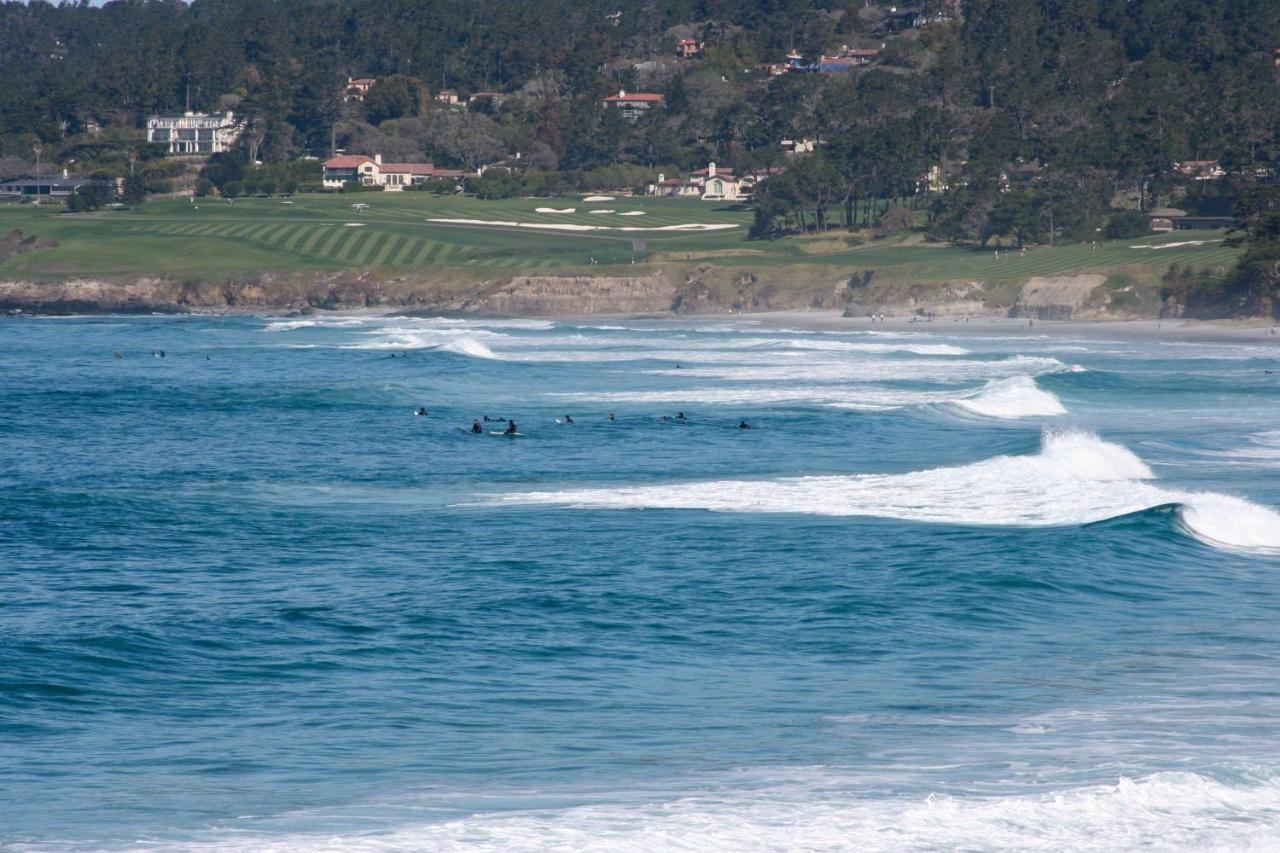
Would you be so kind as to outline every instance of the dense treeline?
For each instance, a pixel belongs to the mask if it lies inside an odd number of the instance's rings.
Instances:
[[[1142,228],[1131,211],[1174,203],[1193,212],[1221,213],[1280,173],[1280,19],[1273,0],[930,0],[918,4],[923,26],[896,26],[887,3],[851,0],[618,0],[607,5],[561,0],[116,0],[103,6],[0,3],[0,173],[40,145],[48,162],[73,160],[111,171],[155,155],[137,143],[136,127],[153,111],[233,109],[249,121],[242,157],[270,164],[342,148],[471,169],[515,155],[550,188],[566,183],[549,175],[615,168],[679,173],[713,160],[736,167],[789,166],[758,192],[756,237],[831,226],[918,226],[935,238],[974,244],[1086,240]],[[848,72],[770,75],[760,68],[793,50],[809,58],[844,45],[883,48],[877,62]],[[666,106],[630,124],[599,100],[620,88],[664,93]],[[500,92],[504,97],[449,110],[432,98],[441,89]],[[380,78],[363,102],[342,99],[348,75]],[[703,58],[676,61],[671,50],[680,36],[707,42]],[[815,153],[787,158],[778,146],[782,139],[816,140]],[[1175,165],[1188,160],[1215,161],[1222,174],[1190,176]]]

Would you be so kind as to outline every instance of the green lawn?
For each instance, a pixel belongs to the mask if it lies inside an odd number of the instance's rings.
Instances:
[[[0,232],[13,229],[57,240],[57,247],[24,253],[0,262],[0,275],[42,278],[75,275],[119,276],[161,274],[202,278],[271,271],[373,268],[391,271],[474,270],[476,276],[581,269],[653,260],[668,263],[705,261],[734,268],[767,269],[802,265],[823,275],[871,269],[892,280],[931,282],[966,280],[999,281],[1070,272],[1125,272],[1150,280],[1170,265],[1229,266],[1239,251],[1221,246],[1222,232],[1192,232],[1105,243],[1095,250],[1086,245],[1030,249],[1024,255],[941,246],[870,241],[850,248],[836,231],[824,238],[748,241],[751,210],[692,200],[625,198],[587,205],[581,198],[487,201],[419,193],[366,193],[300,196],[292,200],[270,199],[150,201],[136,210],[70,215],[14,204],[0,205]],[[640,230],[570,231],[491,224],[444,224],[431,219],[627,228]],[[664,231],[658,229],[693,223],[733,225],[719,231]],[[1205,241],[1162,249],[1132,247]],[[538,213],[537,208],[574,209],[573,213]],[[354,203],[370,205],[362,212],[351,209]],[[645,241],[637,255],[632,241]]]

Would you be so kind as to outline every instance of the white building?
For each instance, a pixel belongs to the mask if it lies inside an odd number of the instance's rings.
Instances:
[[[730,170],[718,169],[715,163],[710,163],[706,168],[693,171],[688,178],[668,178],[663,174],[658,175],[658,181],[647,188],[647,194],[655,196],[696,198],[712,201],[736,201],[749,197],[756,183],[768,176],[749,175],[738,177]]]
[[[147,138],[149,142],[166,144],[170,154],[189,155],[205,155],[224,152],[231,148],[243,130],[242,123],[236,121],[232,112],[210,114],[189,112],[180,115],[154,115],[147,119]]]
[[[459,182],[466,174],[459,170],[438,169],[432,163],[384,163],[380,154],[372,155],[340,155],[323,163],[323,186],[330,189],[341,189],[346,183],[355,182],[368,187],[379,186],[388,191],[401,191],[407,186],[420,184],[432,179],[450,179]]]

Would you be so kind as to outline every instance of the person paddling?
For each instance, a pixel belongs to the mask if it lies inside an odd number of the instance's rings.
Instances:
[[[474,434],[483,434],[483,427],[480,421],[473,419],[473,423],[471,427],[471,432]]]
[[[517,434],[517,425],[515,421],[510,420],[504,434],[509,435],[513,435]]]
[[[738,426],[739,430],[745,430],[752,429],[750,425],[746,420],[741,420]]]

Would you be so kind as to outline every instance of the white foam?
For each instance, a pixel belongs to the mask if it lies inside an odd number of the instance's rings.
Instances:
[[[967,465],[887,475],[877,474],[796,477],[757,481],[723,480],[649,486],[571,489],[493,497],[495,503],[546,504],[583,508],[673,508],[736,512],[802,513],[837,516],[873,516],[925,522],[971,525],[1031,526],[1077,525],[1096,522],[1167,504],[1181,504],[1181,521],[1186,530],[1207,544],[1245,549],[1280,549],[1280,512],[1227,495],[1179,492],[1152,485],[1152,470],[1130,450],[1084,431],[1046,432],[1040,453],[1028,456],[998,456]]]
[[[1021,375],[987,382],[987,386],[974,396],[956,401],[956,405],[968,411],[988,417],[1006,419],[1066,415],[1066,409],[1055,395],[1038,387],[1031,376]]]
[[[132,848],[141,851],[177,849],[214,853],[312,851],[316,853],[467,850],[536,851],[799,851],[1007,851],[1106,853],[1123,850],[1174,851],[1270,851],[1280,847],[1280,784],[1266,773],[1230,782],[1191,772],[1165,772],[1072,788],[987,795],[872,795],[863,781],[820,768],[798,768],[784,775],[776,770],[771,778],[727,778],[681,793],[630,795],[585,805],[524,808],[486,812],[435,822],[416,821],[387,830],[368,829],[340,834],[269,833],[227,829],[223,838],[168,847],[152,842]]]
[[[490,348],[474,337],[464,336],[439,346],[438,350],[476,358],[493,360],[499,358]]]

